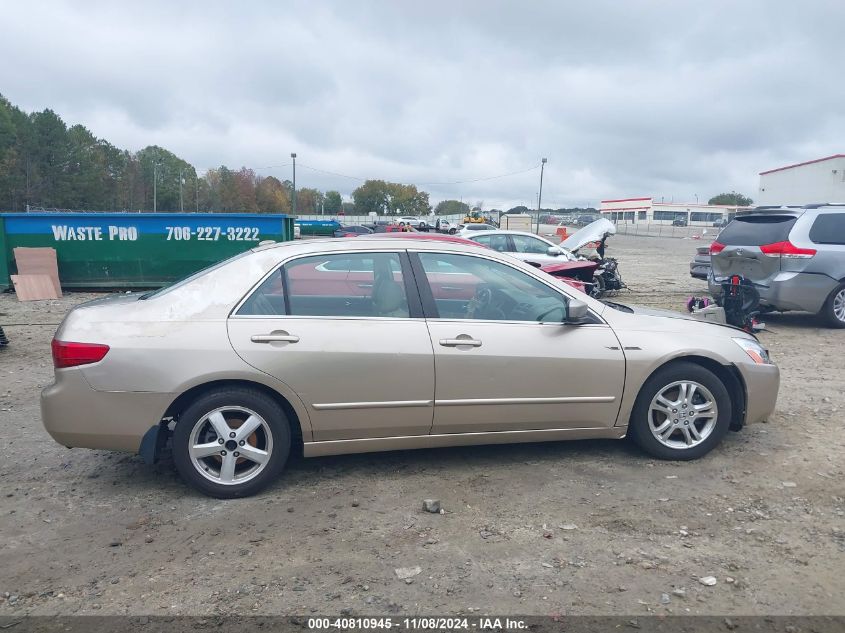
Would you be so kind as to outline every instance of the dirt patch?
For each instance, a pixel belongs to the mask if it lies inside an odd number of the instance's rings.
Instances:
[[[49,340],[67,308],[94,295],[70,294],[60,300],[21,304],[9,295],[0,296],[0,320],[12,342],[0,352],[0,529],[4,538],[0,554],[0,614],[96,614],[337,613],[345,609],[354,614],[488,612],[530,614],[845,614],[845,430],[840,419],[845,407],[845,332],[820,328],[811,316],[794,314],[766,317],[772,331],[761,334],[783,372],[778,409],[770,421],[733,433],[709,456],[692,464],[651,461],[627,442],[599,441],[463,448],[294,460],[281,480],[258,498],[224,502],[201,497],[182,484],[168,461],[147,468],[138,456],[60,447],[48,437],[40,422],[38,395],[52,379]],[[698,241],[618,236],[609,243],[630,288],[618,301],[681,310],[686,295],[705,292],[705,284],[688,277],[688,265]],[[423,498],[441,499],[445,515],[422,512]],[[418,566],[423,571],[405,581],[393,570]],[[714,587],[698,582],[705,576],[717,577]]]

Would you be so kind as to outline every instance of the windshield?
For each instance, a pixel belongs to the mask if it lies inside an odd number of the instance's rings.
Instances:
[[[163,295],[194,280],[206,274],[246,255],[252,251],[247,250],[197,271],[188,276],[157,289],[145,293],[140,296],[138,300],[145,300]]]

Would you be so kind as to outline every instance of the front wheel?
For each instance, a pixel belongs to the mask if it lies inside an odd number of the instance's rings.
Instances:
[[[284,412],[277,402],[261,392],[247,388],[232,387],[213,391],[200,397],[183,412],[175,428],[173,436],[173,458],[177,469],[182,478],[196,489],[210,496],[223,499],[245,497],[255,494],[275,480],[283,469],[289,455],[291,440],[290,426]]]
[[[835,328],[845,328],[845,284],[840,284],[828,297],[820,313],[828,325]]]
[[[456,233],[456,229],[454,228],[452,228],[448,231],[450,235],[455,235]]]
[[[718,444],[729,430],[732,412],[730,396],[724,384],[714,373],[699,365],[688,362],[677,362],[660,369],[645,382],[637,398],[629,425],[630,435],[643,450],[657,458],[671,460],[689,460],[698,458],[706,454]]]
[[[592,285],[589,293],[591,297],[595,299],[599,299],[604,296],[606,289],[605,281],[603,277],[599,272],[594,277],[592,281]]]

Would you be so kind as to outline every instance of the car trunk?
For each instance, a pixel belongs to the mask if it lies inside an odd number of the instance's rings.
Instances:
[[[774,213],[772,214],[756,214],[738,217],[721,232],[710,248],[712,268],[715,279],[719,280],[736,275],[743,277],[757,284],[768,286],[771,279],[783,270],[802,270],[807,260],[782,257],[778,245],[789,242],[789,234],[797,219],[796,214]]]

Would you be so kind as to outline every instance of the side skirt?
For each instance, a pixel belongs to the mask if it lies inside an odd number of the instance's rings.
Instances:
[[[310,442],[304,443],[303,451],[304,457],[311,457],[370,452],[492,444],[523,443],[583,439],[620,439],[626,436],[627,426],[615,427],[534,430],[407,436]]]

